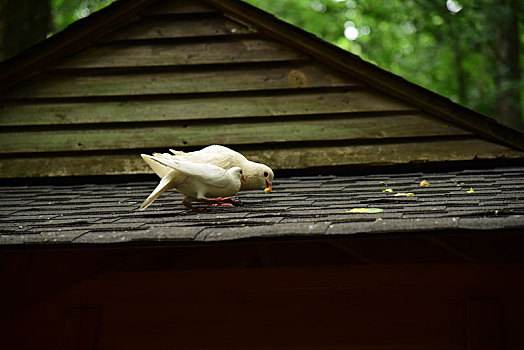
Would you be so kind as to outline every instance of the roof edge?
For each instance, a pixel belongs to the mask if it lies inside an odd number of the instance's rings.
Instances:
[[[244,22],[251,24],[264,34],[302,51],[306,50],[310,55],[323,62],[363,80],[372,87],[416,106],[432,114],[436,114],[441,117],[462,127],[467,128],[492,141],[524,151],[524,133],[501,124],[495,120],[452,101],[445,97],[416,84],[410,82],[401,77],[362,59],[358,56],[329,43],[302,29],[277,18],[273,15],[242,1],[236,0],[203,0],[208,3]]]

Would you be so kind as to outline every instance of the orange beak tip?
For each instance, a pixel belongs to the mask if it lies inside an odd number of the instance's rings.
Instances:
[[[272,191],[271,187],[266,187],[264,190],[265,193],[268,194],[272,192]]]

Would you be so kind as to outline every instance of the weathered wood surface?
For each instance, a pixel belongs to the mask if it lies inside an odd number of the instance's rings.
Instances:
[[[103,38],[102,42],[133,40],[166,39],[200,37],[208,37],[229,35],[248,34],[253,32],[245,26],[221,16],[208,18],[173,18],[169,17],[165,18],[145,18],[136,23],[115,32]]]
[[[33,79],[31,83],[14,90],[5,97],[10,98],[40,98],[63,97],[118,96],[173,94],[242,91],[288,89],[293,88],[340,87],[363,86],[358,80],[344,79],[333,72],[313,64],[287,64],[277,66],[255,65],[239,68],[234,66],[187,70],[181,70],[173,69],[161,72],[135,72],[108,74],[76,75],[51,75],[43,76]]]
[[[523,158],[523,153],[491,142],[478,139],[466,140],[435,140],[377,144],[371,145],[337,146],[326,146],[316,145],[312,147],[303,146],[299,147],[253,149],[247,150],[238,149],[250,159],[256,161],[265,163],[276,169],[297,169],[330,165],[387,165],[426,162],[481,160],[503,158]],[[148,173],[152,172],[139,156],[139,152],[129,151],[115,151],[93,154],[80,152],[74,155],[48,154],[25,156],[4,157],[0,158],[0,177],[30,177],[80,175],[108,175]],[[158,149],[157,151],[167,151],[167,149]]]
[[[279,43],[258,39],[217,40],[185,42],[175,41],[171,43],[160,42],[156,43],[119,43],[96,46],[68,58],[57,64],[58,68],[142,67],[157,66],[216,64],[254,62],[274,62],[303,59],[307,56],[298,51]]]
[[[473,140],[470,132],[433,117],[415,106],[369,88],[363,81],[329,67],[290,45],[268,39],[252,28],[199,1],[161,1],[135,18],[127,26],[105,36],[83,51],[57,62],[53,67],[13,88],[0,101],[0,141],[1,177],[32,176],[141,173],[148,170],[137,156],[141,150],[164,150],[170,147],[206,146],[210,144],[241,145],[247,149],[262,148],[278,144],[279,149],[252,153],[254,159],[263,161],[277,168],[295,168],[332,165],[371,164],[394,164],[415,162],[523,157],[522,153],[479,139]],[[423,139],[424,137],[438,137],[440,141]]]
[[[112,101],[60,102],[55,101],[47,102],[15,102],[0,104],[0,126],[48,125],[65,124],[154,121],[207,119],[226,118],[305,115],[378,112],[391,114],[393,119],[395,113],[417,111],[412,106],[373,91],[356,89],[343,92],[309,92],[305,90],[284,92],[262,95],[209,95],[187,98],[147,99],[128,99]]]
[[[217,12],[217,9],[204,2],[196,0],[172,0],[170,1],[159,1],[149,8],[144,11],[144,14],[149,15],[178,14],[185,14],[204,13]]]
[[[423,140],[416,140],[397,143],[369,144],[350,146],[334,146],[296,147],[281,149],[270,149],[253,152],[246,152],[247,156],[267,164],[276,164],[275,168],[295,169],[324,166],[328,164],[334,166],[360,164],[375,165],[391,165],[395,164],[452,161],[461,161],[478,159],[523,158],[523,153],[504,146],[480,139],[469,139],[433,140],[429,139]]]
[[[97,347],[98,339],[98,332],[100,320],[100,310],[93,307],[75,307],[70,310],[68,314],[64,335],[64,341],[63,350],[90,350]]]
[[[33,130],[9,130],[0,134],[0,149],[5,153],[28,152],[55,152],[62,151],[155,148],[186,146],[203,146],[211,144],[258,144],[272,142],[319,141],[332,140],[369,140],[387,138],[468,135],[467,131],[445,124],[434,118],[417,115],[406,115],[394,117],[370,117],[336,118],[321,117],[306,119],[295,118],[274,120],[273,118],[250,121],[236,120],[221,121],[215,124],[183,122],[137,125],[119,125],[104,126],[92,125],[88,127]]]
[[[518,276],[524,272],[519,264],[402,263],[338,266],[310,266],[246,268],[241,263],[260,259],[262,249],[269,249],[274,254],[302,257],[307,251],[313,260],[330,253],[337,257],[337,252],[326,249],[323,241],[309,242],[313,249],[299,240],[288,245],[272,243],[264,247],[236,244],[193,248],[189,250],[132,248],[122,249],[70,249],[8,250],[4,259],[7,266],[20,265],[24,284],[7,272],[2,274],[3,280],[13,287],[3,293],[11,296],[9,308],[26,311],[1,320],[2,348],[47,349],[63,348],[67,310],[73,305],[95,305],[101,310],[97,344],[100,349],[188,349],[203,348],[216,350],[233,349],[249,349],[264,350],[283,348],[301,350],[325,349],[332,350],[466,350],[470,323],[466,311],[466,300],[482,290],[505,305],[503,339],[507,350],[515,350],[521,347],[521,319],[522,299],[517,296],[524,292]],[[400,242],[382,239],[367,244],[368,250],[408,246],[407,256],[413,255],[419,241],[407,238]],[[199,262],[213,259],[238,264],[232,268],[201,268]],[[171,267],[181,260],[186,260],[198,267],[178,269]],[[44,299],[36,293],[41,291],[50,297]],[[51,283],[42,284],[44,274]]]
[[[501,301],[497,298],[487,298],[468,298],[467,303],[468,329],[468,340],[469,348],[480,350],[484,349],[489,350],[499,350],[504,348],[502,344],[504,339],[503,330],[503,307]]]

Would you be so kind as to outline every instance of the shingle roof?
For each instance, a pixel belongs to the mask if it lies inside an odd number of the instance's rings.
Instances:
[[[57,185],[0,186],[0,244],[6,246],[59,245],[110,245],[126,243],[157,244],[161,242],[197,242],[226,241],[257,238],[264,240],[277,237],[298,237],[315,238],[354,237],[381,234],[458,233],[517,230],[524,229],[524,167],[517,167],[474,170],[463,170],[433,173],[425,171],[395,174],[377,174],[342,176],[296,176],[274,179],[274,192],[267,196],[261,191],[241,191],[238,196],[243,202],[242,207],[213,207],[209,213],[188,214],[180,203],[181,196],[174,192],[165,193],[145,211],[138,211],[138,207],[157,184],[150,176],[143,181],[98,184],[94,183]],[[362,207],[384,209],[382,213],[368,214],[348,213],[349,209]],[[431,187],[419,187],[421,180],[427,180]],[[398,193],[414,193],[412,197],[394,195]]]
[[[365,61],[354,55],[239,0],[122,0],[110,5],[0,65],[0,177],[28,177],[142,174],[149,170],[137,155],[172,148],[188,152],[214,143],[233,147],[255,161],[266,163],[274,169],[303,169],[322,166],[366,164],[371,165],[405,164],[423,162],[524,159],[524,135]]]

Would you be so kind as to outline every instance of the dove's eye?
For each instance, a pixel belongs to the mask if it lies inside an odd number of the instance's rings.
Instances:
[[[268,172],[264,172],[264,176],[267,177],[268,177]]]
[[[242,170],[240,170],[240,174],[243,174]]]

